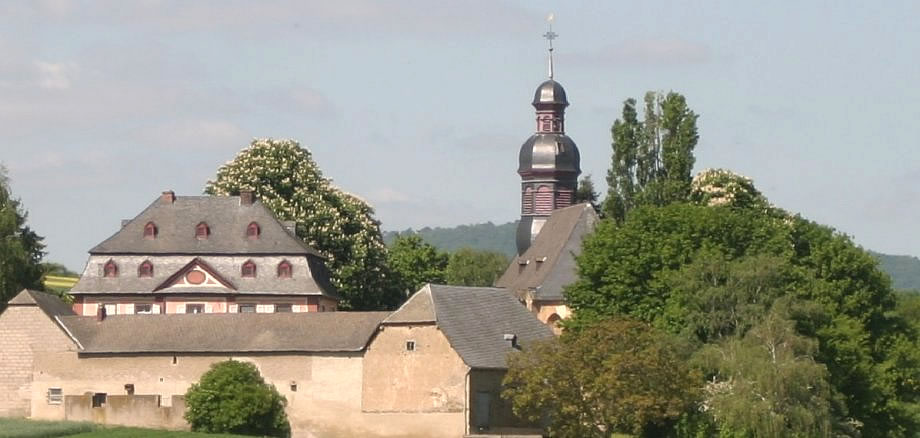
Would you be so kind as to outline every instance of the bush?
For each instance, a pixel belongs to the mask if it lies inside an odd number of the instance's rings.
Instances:
[[[256,367],[249,363],[230,360],[215,364],[201,378],[200,382],[192,385],[186,394],[187,409],[185,416],[193,431],[281,437],[290,437],[290,427],[285,413],[286,399],[277,392],[273,385],[266,384]]]

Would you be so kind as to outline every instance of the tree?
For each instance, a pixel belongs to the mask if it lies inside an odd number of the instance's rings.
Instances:
[[[725,205],[742,208],[753,208],[768,209],[769,203],[763,195],[755,188],[751,179],[725,169],[706,169],[695,176],[691,183],[690,200],[699,205],[714,206]]]
[[[596,192],[590,173],[581,178],[578,184],[578,187],[575,194],[575,203],[582,203],[587,202],[594,206],[599,206],[598,199],[600,195]]]
[[[394,274],[394,281],[398,286],[399,290],[404,292],[407,296],[417,290],[426,283],[444,284],[446,277],[446,271],[449,259],[448,254],[437,250],[434,246],[427,243],[417,234],[404,234],[397,236],[389,248],[389,264]]]
[[[0,166],[0,311],[4,308],[6,303],[14,296],[26,288],[37,290],[43,290],[41,281],[42,273],[41,260],[43,256],[43,247],[42,238],[26,225],[27,214],[21,207],[20,201],[13,198],[6,173],[6,169]]]
[[[504,380],[503,397],[511,401],[515,414],[533,422],[546,421],[552,437],[609,437],[614,433],[627,433],[642,437],[664,437],[675,421],[694,405],[698,397],[697,384],[699,378],[687,366],[672,338],[646,324],[634,320],[614,318],[600,322],[582,330],[564,332],[560,338],[535,345],[509,357],[509,369]]]
[[[798,334],[816,341],[815,360],[826,367],[833,390],[841,395],[844,405],[835,415],[848,415],[864,436],[908,437],[920,431],[920,400],[917,383],[920,379],[920,358],[914,353],[920,345],[916,331],[904,325],[894,313],[895,301],[888,277],[878,270],[876,261],[847,237],[829,228],[756,202],[708,206],[676,203],[660,207],[644,206],[633,209],[621,224],[605,219],[584,242],[582,254],[577,258],[579,279],[566,290],[567,303],[576,311],[566,327],[581,327],[613,315],[627,315],[653,324],[675,334],[688,334],[684,327],[691,327],[690,341],[706,344],[731,335],[744,336],[744,330],[759,323],[756,314],[768,311],[778,298],[788,297],[810,312],[795,311],[789,314]],[[770,272],[757,273],[758,265],[773,266]]]
[[[209,371],[203,374],[199,382],[192,385],[186,393],[187,410],[185,416],[193,431],[212,433],[227,433],[262,436],[285,437],[290,436],[290,428],[285,411],[286,401],[278,392],[274,386],[266,383],[255,366],[250,363],[229,360],[212,365]]]
[[[213,195],[238,195],[241,189],[251,189],[279,219],[296,221],[296,235],[325,256],[333,281],[343,298],[340,308],[355,310],[371,310],[393,308],[399,304],[403,294],[391,284],[386,251],[373,209],[364,201],[333,186],[330,180],[324,177],[309,151],[293,140],[256,139],[233,160],[220,167],[214,180],[208,181],[204,192]]]
[[[468,286],[492,286],[499,277],[505,270],[510,262],[509,258],[505,255],[494,251],[478,250],[467,248],[461,248],[450,255],[449,261],[446,272],[447,283],[451,285]]]
[[[696,125],[697,115],[689,109],[685,97],[673,91],[664,96],[653,91],[645,94],[644,121],[639,121],[635,99],[627,99],[624,103],[621,119],[616,120],[611,128],[613,153],[611,167],[607,174],[608,192],[604,207],[605,215],[619,221],[625,219],[627,213],[642,204],[663,205],[671,202],[687,200],[690,192],[691,174],[695,160],[693,152],[699,137]]]

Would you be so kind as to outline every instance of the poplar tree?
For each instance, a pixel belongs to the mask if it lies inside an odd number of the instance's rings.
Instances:
[[[672,202],[686,200],[690,193],[691,173],[695,160],[693,152],[699,137],[696,125],[697,115],[688,107],[685,97],[673,91],[664,96],[656,92],[647,92],[644,99],[644,119],[640,122],[635,99],[627,99],[624,103],[621,119],[617,119],[611,128],[613,153],[611,167],[607,174],[608,192],[604,207],[605,214],[619,222],[623,221],[629,211],[640,205],[665,205]]]

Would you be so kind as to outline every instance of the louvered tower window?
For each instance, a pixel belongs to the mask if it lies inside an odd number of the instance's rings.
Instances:
[[[553,194],[552,189],[548,186],[540,186],[537,190],[535,198],[535,214],[547,215],[551,213],[553,209]]]
[[[532,188],[528,186],[524,190],[522,196],[522,214],[533,214],[534,204],[534,192]]]

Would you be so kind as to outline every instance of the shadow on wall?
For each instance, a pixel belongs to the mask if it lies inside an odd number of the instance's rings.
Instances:
[[[65,419],[69,421],[86,421],[100,424],[155,428],[165,428],[175,430],[188,430],[189,426],[183,417],[186,409],[185,399],[184,395],[175,395],[171,397],[171,406],[162,406],[160,395],[108,395],[99,393],[65,397]]]

